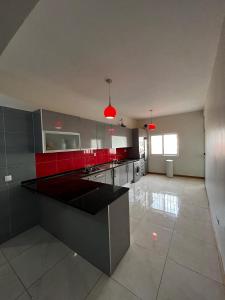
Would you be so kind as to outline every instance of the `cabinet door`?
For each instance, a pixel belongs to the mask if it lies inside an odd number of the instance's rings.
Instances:
[[[133,181],[133,163],[129,163],[127,166],[128,170],[128,183],[134,182]]]
[[[50,111],[46,110],[42,110],[42,122],[43,130],[69,132],[80,133],[80,118],[78,117],[60,113]]]
[[[98,122],[96,122],[96,132],[97,144],[97,148],[100,149],[104,149],[105,135],[105,127],[104,123]]]
[[[124,148],[128,145],[126,128],[119,126],[113,126],[112,141],[112,148]]]
[[[105,171],[106,176],[106,180],[105,183],[110,184],[112,185],[113,183],[113,170],[112,169],[110,170]]]
[[[103,124],[105,125],[104,132],[104,148],[108,148],[106,149],[112,148],[112,137],[114,130],[113,126],[110,124]]]
[[[91,120],[85,119],[81,119],[81,128],[80,132],[81,146],[82,149],[97,149],[97,145],[96,126],[96,122]]]
[[[126,128],[127,143],[127,147],[133,147],[132,131],[132,129]]]
[[[120,172],[119,167],[113,169],[114,180],[113,184],[119,186],[120,184]]]
[[[118,166],[119,172],[119,185],[122,186],[126,184],[127,182],[127,165],[123,165],[119,167]]]

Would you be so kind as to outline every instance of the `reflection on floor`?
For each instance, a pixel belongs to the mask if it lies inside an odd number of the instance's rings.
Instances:
[[[118,300],[138,299],[149,300],[153,299],[164,300],[204,300],[225,300],[225,292],[219,265],[219,260],[210,218],[207,199],[203,181],[199,179],[175,178],[170,179],[163,176],[149,175],[130,186],[130,203],[131,247],[110,279],[79,256],[74,254],[63,244],[38,226],[1,245],[0,250],[0,298],[4,300],[16,299],[21,300],[35,299],[42,300],[70,300],[81,299]]]

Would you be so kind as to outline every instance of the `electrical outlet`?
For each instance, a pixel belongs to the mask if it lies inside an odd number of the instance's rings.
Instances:
[[[6,175],[5,178],[5,182],[11,182],[12,180],[12,175]]]

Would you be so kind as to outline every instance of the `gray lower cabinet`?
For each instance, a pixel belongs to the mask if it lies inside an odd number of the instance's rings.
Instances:
[[[113,169],[111,169],[109,170],[103,171],[99,173],[88,176],[81,178],[84,180],[90,180],[92,181],[104,183],[113,185]]]
[[[113,184],[113,169],[111,169],[106,171],[105,172],[106,178],[105,179],[105,183],[108,184],[114,185]]]
[[[106,183],[106,176],[105,172],[99,172],[101,173],[94,174],[84,178],[84,179],[88,180],[102,183]]]
[[[113,170],[113,178],[114,176],[113,184],[119,186],[120,185],[120,181],[119,177],[120,179],[119,173],[120,169],[119,171],[119,167],[115,168]]]
[[[39,199],[41,208],[41,214],[40,223],[43,228],[55,236],[70,248],[92,264],[108,275],[111,275],[122,258],[128,249],[130,245],[129,207],[128,192],[121,196],[95,215],[88,214],[43,195],[39,195]]]
[[[128,183],[134,182],[133,181],[134,177],[133,179],[134,174],[133,171],[134,173],[134,168],[133,163],[128,163],[127,166],[127,173],[128,181],[127,179]]]
[[[127,165],[125,164],[126,165],[122,165],[118,167],[114,168],[114,185],[122,186],[126,184],[127,182],[128,177],[127,176]]]
[[[123,165],[119,167],[119,185],[122,186],[126,184],[127,182],[127,165]]]
[[[82,178],[85,180],[89,180],[93,181],[98,182],[114,185],[121,186],[126,185],[124,184],[133,182],[133,163],[128,163],[130,164],[126,164],[113,168],[115,169],[112,169],[100,172],[96,174],[90,175],[86,177]]]

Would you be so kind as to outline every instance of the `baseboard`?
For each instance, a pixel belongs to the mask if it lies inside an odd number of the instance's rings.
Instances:
[[[200,179],[205,179],[205,177],[200,176],[196,176],[184,175],[174,174],[175,177],[183,177],[187,178]],[[166,175],[166,173],[151,172],[148,172],[148,174],[164,175]]]

